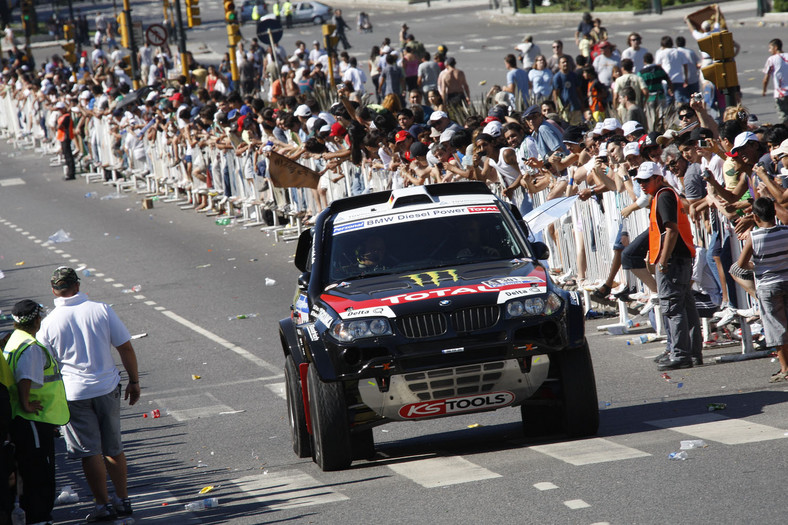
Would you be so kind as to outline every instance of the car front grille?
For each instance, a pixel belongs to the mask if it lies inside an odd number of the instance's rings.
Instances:
[[[465,366],[405,374],[404,378],[410,391],[416,395],[421,401],[427,401],[465,395],[481,394],[493,391],[496,383],[503,376],[504,362],[491,362],[475,365]]]
[[[498,305],[488,305],[462,309],[451,313],[451,317],[452,325],[457,332],[470,332],[489,328],[495,325],[498,321],[500,313],[500,309]]]
[[[440,313],[428,313],[401,317],[397,322],[399,328],[406,337],[414,339],[419,338],[435,337],[446,333],[447,329],[447,321],[445,316]]]

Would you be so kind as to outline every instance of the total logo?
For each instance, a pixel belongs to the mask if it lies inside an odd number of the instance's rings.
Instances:
[[[467,412],[497,408],[509,405],[516,399],[513,393],[506,391],[500,391],[481,395],[458,397],[434,401],[414,403],[403,406],[399,411],[400,416],[407,419],[412,419],[441,416]]]

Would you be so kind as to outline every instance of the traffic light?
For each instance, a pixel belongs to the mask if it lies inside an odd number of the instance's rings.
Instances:
[[[227,24],[228,41],[230,46],[236,46],[241,40],[240,28],[238,24]]]
[[[698,40],[698,45],[700,50],[708,54],[715,62],[708,66],[702,67],[702,71],[704,78],[712,82],[720,90],[739,86],[737,74],[736,64],[734,60],[734,45],[732,33],[725,31],[712,33],[708,36]]]
[[[34,0],[22,0],[21,5],[21,13],[22,23],[26,36],[35,33],[36,18],[35,13]]]
[[[118,64],[121,68],[127,75],[131,75],[131,56],[129,55],[125,55]]]
[[[337,46],[339,42],[339,38],[336,34],[336,26],[332,24],[322,24],[322,33],[324,37],[324,45],[327,51],[328,52],[335,51]]]
[[[237,15],[235,5],[232,0],[226,0],[224,3],[225,19],[228,24],[233,24],[237,23]]]
[[[63,31],[64,39],[68,41],[73,41],[75,38],[75,29],[73,25],[68,24],[64,24],[63,27]]]
[[[121,45],[126,48],[130,48],[130,37],[126,21],[126,13],[122,10],[117,16],[118,29],[121,37]]]
[[[75,53],[76,46],[73,41],[65,43],[61,46],[64,51],[63,57],[65,61],[73,65],[76,64],[77,60],[76,51]]]
[[[192,28],[193,27],[201,25],[200,11],[199,6],[199,0],[185,0],[187,16],[188,27]]]

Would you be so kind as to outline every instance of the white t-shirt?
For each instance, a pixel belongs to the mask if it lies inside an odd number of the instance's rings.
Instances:
[[[788,53],[779,53],[770,56],[767,60],[764,70],[764,74],[772,74],[774,90],[774,98],[780,98],[788,96]]]
[[[80,292],[76,296],[65,298],[59,297],[54,299],[55,308],[43,321],[36,338],[52,352],[60,363],[67,399],[72,401],[93,398],[104,395],[115,389],[119,382],[120,376],[111,352],[113,346],[117,347],[129,341],[131,336],[125,326],[108,304],[90,301],[86,295]]]
[[[630,47],[623,51],[621,56],[622,60],[627,58],[632,60],[634,65],[633,72],[636,73],[643,69],[644,65],[643,57],[648,53],[648,49],[641,47],[636,50]]]

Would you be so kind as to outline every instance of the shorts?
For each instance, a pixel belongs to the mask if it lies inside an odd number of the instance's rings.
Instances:
[[[625,230],[623,223],[619,225],[618,232],[615,238],[613,245],[613,250],[618,251],[623,251],[626,246],[622,242],[622,237],[629,237],[628,231]]]
[[[120,427],[120,412],[121,384],[105,395],[89,399],[73,401],[67,401],[71,417],[69,422],[65,427],[65,437],[69,459],[76,459],[98,455],[113,457],[123,452]]]
[[[761,321],[763,325],[766,343],[769,348],[786,345],[788,345],[788,282],[784,281],[782,282],[758,286],[756,290],[757,296],[760,304],[761,314]]]

